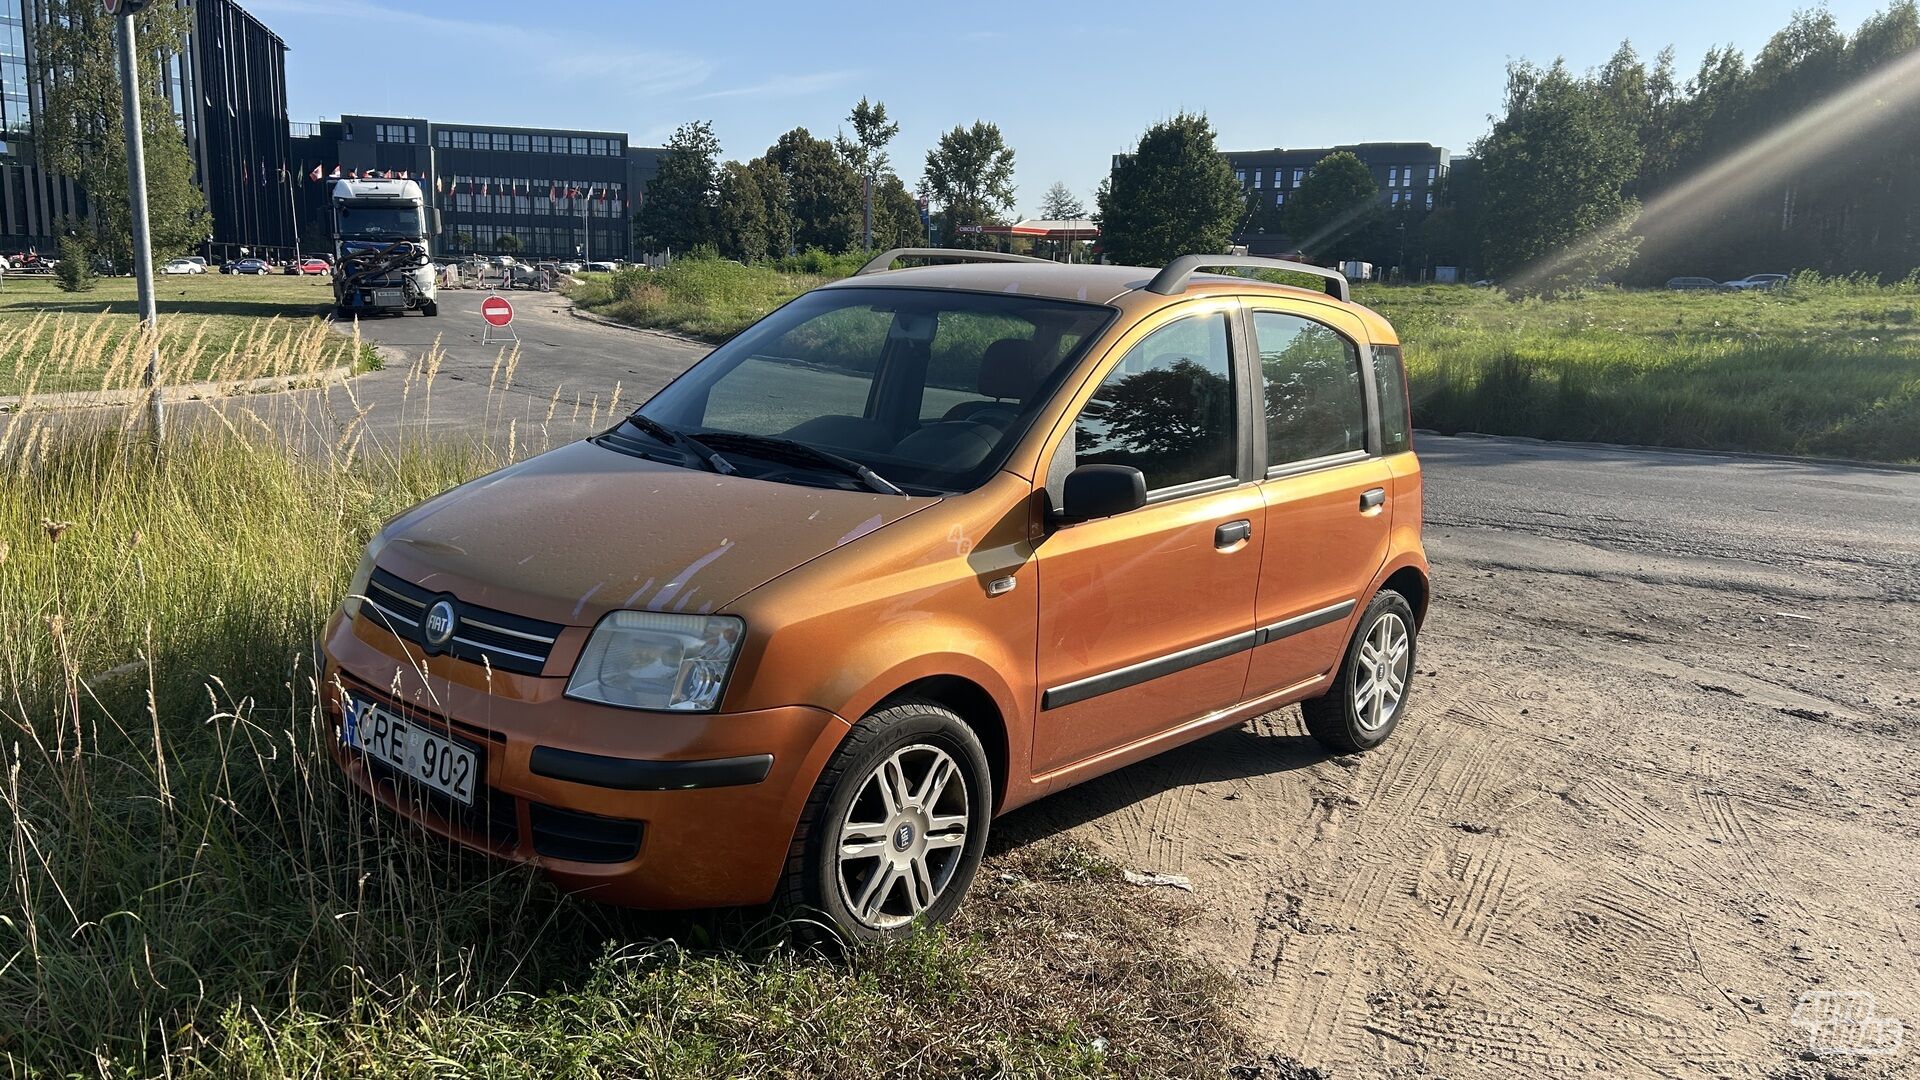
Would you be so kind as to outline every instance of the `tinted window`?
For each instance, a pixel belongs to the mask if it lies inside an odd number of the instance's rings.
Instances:
[[[1236,473],[1237,426],[1227,312],[1185,318],[1155,331],[1132,348],[1104,379],[1075,424],[1076,464],[1105,463],[1131,466],[1143,471],[1149,491]]]
[[[804,295],[722,346],[641,409],[648,417],[681,431],[787,438],[855,460],[907,490],[970,490],[999,466],[1085,345],[1115,314],[1108,308],[1010,295],[903,289],[835,288]],[[805,482],[820,481],[760,470],[738,441],[719,440],[744,473]],[[827,480],[846,487],[842,475]]]
[[[1411,449],[1411,423],[1401,349],[1397,346],[1376,346],[1371,350],[1382,429],[1382,454],[1400,453]]]
[[[1279,312],[1255,312],[1253,318],[1264,386],[1264,406],[1269,452],[1269,467],[1365,449],[1366,420],[1358,349],[1352,342],[1323,323]]]

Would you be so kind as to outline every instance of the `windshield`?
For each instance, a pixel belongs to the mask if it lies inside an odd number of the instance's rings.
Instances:
[[[794,441],[851,460],[910,493],[945,493],[973,489],[998,467],[1080,354],[1116,314],[1111,308],[1020,296],[895,288],[824,289],[799,298],[719,348],[641,408],[640,413],[660,425],[708,439],[743,475],[859,489],[860,479],[766,444],[765,437]]]
[[[336,208],[337,234],[342,237],[375,238],[417,238],[424,235],[421,211],[417,208],[352,206],[347,204],[338,204]]]

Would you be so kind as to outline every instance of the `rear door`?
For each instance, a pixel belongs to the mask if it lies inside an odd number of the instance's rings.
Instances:
[[[1037,662],[1040,691],[1032,758],[1036,774],[1052,772],[1132,744],[1240,701],[1246,678],[1260,565],[1263,498],[1252,478],[1252,407],[1238,304],[1228,299],[1182,304],[1121,342],[1090,396],[1058,438],[1052,484],[1077,465],[1103,463],[1136,466],[1146,477],[1149,503],[1130,513],[1053,530],[1037,548],[1040,621]]]
[[[1340,660],[1357,607],[1368,601],[1365,592],[1387,557],[1392,515],[1393,472],[1380,453],[1373,382],[1368,376],[1365,328],[1353,314],[1329,305],[1275,298],[1248,298],[1247,324],[1256,351],[1261,389],[1259,460],[1266,537],[1255,617],[1257,632],[1246,691],[1248,697],[1303,687],[1330,671]]]

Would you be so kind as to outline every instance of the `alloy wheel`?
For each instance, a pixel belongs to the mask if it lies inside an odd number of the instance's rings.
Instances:
[[[1411,638],[1407,625],[1398,613],[1389,611],[1382,614],[1369,630],[1359,650],[1352,694],[1352,702],[1359,727],[1366,732],[1377,731],[1394,717],[1405,692],[1411,656]]]
[[[965,775],[950,753],[930,744],[918,743],[899,749],[879,763],[861,783],[840,826],[835,863],[840,898],[848,911],[865,926],[883,930],[901,927],[933,905],[945,891],[960,866],[966,848],[970,805]]]

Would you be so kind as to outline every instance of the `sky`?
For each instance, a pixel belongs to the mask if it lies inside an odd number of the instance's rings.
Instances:
[[[1600,65],[1625,38],[1646,58],[1673,44],[1681,76],[1692,73],[1707,47],[1730,44],[1751,55],[1808,0],[1623,0],[1582,4],[1482,0],[1472,4],[1428,2],[1209,4],[979,2],[895,5],[734,3],[664,4],[646,0],[239,0],[288,43],[289,107],[296,122],[356,113],[419,117],[437,121],[627,131],[635,145],[661,145],[681,122],[710,119],[727,158],[751,159],[796,125],[829,139],[861,96],[883,101],[902,130],[890,150],[895,170],[913,187],[939,134],[981,119],[997,124],[1016,155],[1017,213],[1032,217],[1048,185],[1061,180],[1089,205],[1114,153],[1128,151],[1148,126],[1182,111],[1205,112],[1226,150],[1323,146],[1362,141],[1426,141],[1464,155],[1499,105],[1507,61],[1564,59],[1577,71]],[[1828,0],[1826,6],[1849,33],[1884,0]]]

